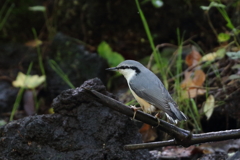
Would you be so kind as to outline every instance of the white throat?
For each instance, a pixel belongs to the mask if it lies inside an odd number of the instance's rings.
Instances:
[[[128,83],[136,74],[136,71],[132,69],[125,69],[123,70],[123,69],[118,71],[122,74],[123,74],[123,75],[126,79]]]

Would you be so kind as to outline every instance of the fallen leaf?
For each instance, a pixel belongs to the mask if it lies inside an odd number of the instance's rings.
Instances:
[[[181,89],[182,87],[181,94],[183,99],[188,98],[193,98],[199,95],[202,95],[207,92],[206,91],[206,90],[198,87],[202,87],[203,84],[206,78],[206,77],[205,73],[201,70],[196,70],[193,72],[186,72],[184,73],[185,77],[181,84]]]
[[[212,61],[216,59],[217,55],[215,52],[213,53],[209,53],[203,56],[201,60],[202,61]]]
[[[204,82],[206,78],[206,77],[205,73],[201,70],[196,70],[193,72],[186,72],[184,73],[185,77],[186,78],[182,81],[181,85],[181,88],[189,88],[199,86],[199,87],[202,86],[202,85]]]
[[[226,53],[229,58],[232,59],[239,59],[240,57],[240,51],[236,52],[228,52]]]
[[[198,86],[202,86],[206,78],[206,77],[205,73],[201,70],[195,70],[193,80],[194,85]]]
[[[211,116],[215,107],[215,101],[214,96],[210,95],[207,99],[204,105],[203,110],[205,115],[206,115],[207,119],[208,121]]]
[[[199,52],[194,48],[196,47],[192,47],[192,52],[191,53],[187,55],[185,60],[186,64],[190,67],[191,66],[197,65],[199,61],[200,61],[202,57]]]
[[[144,123],[142,127],[141,127],[139,131],[142,135],[142,138],[143,142],[147,142],[154,141],[157,137],[156,129],[149,125]]]
[[[216,52],[210,53],[209,53],[205,55],[201,58],[201,61],[212,61],[218,58],[223,58],[224,57],[226,53],[226,49],[224,48],[220,48],[222,49],[218,49]]]
[[[240,79],[240,75],[238,74],[233,74],[235,75],[231,75],[227,78],[230,80],[236,79]]]

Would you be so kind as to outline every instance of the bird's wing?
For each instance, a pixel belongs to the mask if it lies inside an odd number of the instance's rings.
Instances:
[[[149,77],[142,76],[138,76],[134,78],[134,83],[131,79],[129,83],[129,84],[132,90],[140,97],[156,107],[157,108],[166,112],[167,113],[172,112],[168,103],[172,101],[173,101],[170,95],[162,83],[156,75],[151,72],[152,76],[151,74]]]

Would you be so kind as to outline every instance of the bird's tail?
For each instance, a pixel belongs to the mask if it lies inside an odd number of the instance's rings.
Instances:
[[[169,102],[168,104],[169,104],[171,112],[171,114],[166,113],[166,115],[170,121],[176,124],[177,124],[178,121],[187,120],[187,118],[184,113],[179,110],[173,103]]]

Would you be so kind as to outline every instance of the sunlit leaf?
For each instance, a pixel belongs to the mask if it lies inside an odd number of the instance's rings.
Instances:
[[[34,6],[27,8],[31,11],[38,11],[45,12],[46,10],[45,6]]]
[[[230,39],[230,35],[225,33],[221,33],[219,34],[218,35],[218,41],[221,42],[225,42],[229,40]]]
[[[104,41],[100,43],[98,47],[98,52],[100,56],[107,60],[108,63],[110,67],[114,67],[116,66],[123,61],[124,61],[124,59],[122,55],[116,52],[113,52],[111,48],[108,43],[107,43]]]
[[[201,60],[202,61],[214,61],[216,59],[217,55],[215,52],[213,53],[209,53],[203,56]]]
[[[210,95],[207,99],[204,105],[203,110],[207,118],[208,121],[211,116],[215,107],[215,101],[214,96]]]
[[[44,75],[42,76],[35,75],[31,76],[32,75],[27,76],[21,72],[19,72],[15,81],[12,82],[12,85],[15,87],[22,87],[30,89],[36,88],[37,87],[44,82],[45,82],[46,78]]]
[[[163,6],[163,4],[162,0],[151,0],[154,7],[159,8]]]
[[[210,53],[209,53],[205,55],[201,58],[201,61],[213,61],[218,58],[223,58],[224,57],[226,53],[226,49],[222,48],[220,50],[219,48],[216,52]]]

